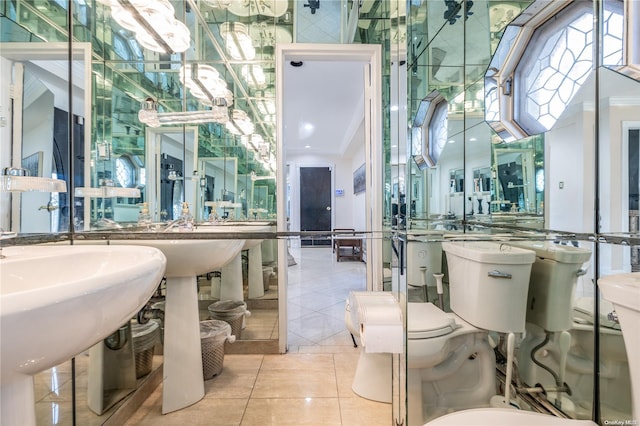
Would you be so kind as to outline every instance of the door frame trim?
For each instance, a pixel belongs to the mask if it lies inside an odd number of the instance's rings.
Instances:
[[[384,167],[382,133],[382,46],[375,44],[348,44],[285,43],[276,45],[276,100],[277,112],[276,116],[277,164],[277,231],[287,233],[286,201],[287,189],[286,162],[283,137],[284,123],[283,117],[284,65],[290,60],[303,61],[323,60],[340,61],[358,61],[369,65],[369,85],[365,84],[365,122],[366,206],[365,211],[367,260],[366,265],[367,289],[372,290],[382,285],[383,273],[382,267],[383,195],[383,171]],[[287,277],[288,261],[287,240],[278,239],[278,270],[283,272],[279,274],[278,298],[279,308],[279,351],[285,354],[287,347]]]

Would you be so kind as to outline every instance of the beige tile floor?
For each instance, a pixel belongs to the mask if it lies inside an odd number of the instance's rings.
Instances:
[[[336,262],[330,248],[289,249],[298,263],[288,269],[288,353],[281,355],[225,355],[223,371],[216,377],[205,382],[206,392],[205,398],[192,406],[168,415],[161,415],[162,384],[158,387],[126,425],[225,425],[328,425],[371,426],[391,424],[391,405],[374,402],[358,397],[350,388],[360,350],[354,347],[344,324],[344,307],[349,291],[365,289],[365,263],[349,261]],[[72,425],[71,388],[71,363],[67,362],[36,377],[35,383],[37,425]],[[77,425],[88,426],[103,424],[114,409],[101,416],[96,416],[87,409],[86,400],[88,357],[86,353],[76,357]],[[257,311],[248,318],[247,330],[254,334],[253,338],[271,338],[277,335],[277,317],[273,311]],[[263,328],[255,328],[253,322],[261,324]]]

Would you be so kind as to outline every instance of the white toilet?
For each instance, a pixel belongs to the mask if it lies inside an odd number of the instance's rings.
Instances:
[[[409,303],[407,319],[407,369],[408,426],[421,425],[426,421],[445,414],[451,410],[486,406],[492,396],[496,394],[495,377],[495,354],[488,340],[488,332],[474,327],[453,313],[446,313],[431,303]]]
[[[618,424],[635,424],[640,413],[640,361],[640,335],[636,328],[640,321],[640,273],[627,273],[607,276],[599,279],[598,284],[604,298],[612,303],[617,314],[623,335],[628,359],[630,363],[630,372],[632,392],[632,419],[624,419],[620,419]],[[537,426],[552,425],[596,425],[592,421],[565,419],[536,413],[506,409],[477,409],[461,411],[446,415],[428,423],[429,426],[477,425],[508,426],[515,424]]]
[[[534,386],[541,383],[546,389],[567,383],[566,371],[572,339],[570,331],[573,327],[573,316],[572,307],[578,278],[586,273],[584,265],[591,257],[591,250],[567,245],[562,245],[547,241],[521,241],[508,243],[517,247],[533,250],[536,254],[536,259],[532,267],[527,298],[526,325],[527,333],[520,345],[518,356],[519,376],[526,385]],[[567,412],[576,410],[568,399],[565,403],[567,395],[555,394],[548,398],[553,401],[557,398],[562,398],[562,407]],[[552,370],[556,374],[556,378],[536,364],[532,358],[531,351],[535,351],[536,360]],[[544,347],[538,347],[548,339]]]
[[[428,420],[453,410],[478,407],[488,407],[492,398],[496,395],[495,356],[488,339],[488,331],[509,332],[524,332],[525,304],[530,271],[535,256],[533,252],[494,242],[480,241],[443,242],[442,247],[446,254],[448,267],[451,313],[446,313],[429,303],[409,303],[408,308],[407,344],[408,392],[408,426],[421,425]]]

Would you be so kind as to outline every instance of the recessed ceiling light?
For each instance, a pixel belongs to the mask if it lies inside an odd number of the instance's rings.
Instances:
[[[312,147],[309,145],[305,145],[306,150],[307,149]]]
[[[449,143],[452,144],[450,143],[455,143],[455,140],[452,139],[447,142]]]
[[[468,140],[472,142],[477,141],[477,138],[473,137],[472,137]]]

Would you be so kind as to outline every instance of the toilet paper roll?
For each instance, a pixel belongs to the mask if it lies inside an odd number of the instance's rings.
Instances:
[[[392,293],[388,292],[356,291],[351,291],[346,306],[347,310],[351,316],[351,327],[356,329],[355,331],[349,330],[358,338],[360,334],[359,326],[360,322],[360,308],[365,306],[378,305],[386,305],[397,306],[397,302]]]
[[[359,309],[361,343],[366,353],[403,353],[403,326],[402,315],[399,305],[394,305],[378,305],[364,306]]]

